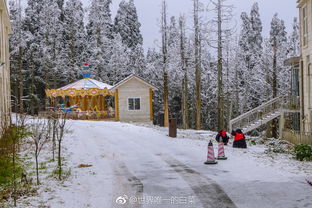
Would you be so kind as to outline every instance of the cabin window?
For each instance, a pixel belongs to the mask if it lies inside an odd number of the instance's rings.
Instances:
[[[305,47],[308,43],[308,22],[307,7],[305,7],[307,6],[303,7],[302,12],[303,32],[303,44]]]
[[[140,110],[140,106],[141,106],[140,102],[140,98],[128,98],[128,110]]]

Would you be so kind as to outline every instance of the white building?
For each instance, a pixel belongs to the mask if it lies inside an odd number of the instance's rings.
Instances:
[[[153,121],[153,91],[158,89],[149,83],[138,77],[134,75],[132,75],[118,83],[109,90],[115,92],[115,110],[117,114],[116,116],[116,120],[127,122],[141,122],[148,123]]]
[[[9,42],[8,37],[11,32],[11,27],[10,22],[9,15],[6,2],[5,0],[0,0],[0,56],[0,118],[1,126],[4,124],[8,124],[9,120],[10,110],[11,112],[10,91],[10,75],[9,54]]]
[[[297,0],[297,7],[299,8],[300,22],[300,41],[301,49],[300,72],[300,99],[301,113],[300,111],[301,117],[301,132],[312,132],[312,91],[311,86],[312,88],[311,77],[312,73],[311,69],[312,49],[312,0]]]

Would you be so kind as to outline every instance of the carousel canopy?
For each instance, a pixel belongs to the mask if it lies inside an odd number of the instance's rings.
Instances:
[[[91,88],[100,89],[111,89],[112,87],[112,86],[105,83],[100,82],[96,80],[89,78],[87,79],[85,79],[79,80],[66,86],[60,88],[57,90],[63,90],[74,89],[78,90],[85,89],[93,89]]]
[[[113,87],[112,86],[98,81],[90,78],[85,78],[81,80],[80,80],[65,86],[58,89],[45,90],[48,97],[64,97],[68,96],[70,97],[83,96],[81,97],[90,96],[97,96],[101,95],[104,96],[109,95],[113,96],[115,94],[109,90]]]
[[[90,68],[88,63],[84,63],[83,66],[83,75],[84,79],[80,80],[65,86],[58,89],[45,90],[48,97],[65,97],[67,96],[72,97],[99,96],[104,96],[109,95],[113,96],[115,94],[110,90],[112,86],[98,81],[90,78]]]

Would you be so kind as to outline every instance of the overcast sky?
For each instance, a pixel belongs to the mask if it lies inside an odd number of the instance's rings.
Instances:
[[[267,36],[269,32],[270,28],[270,23],[272,16],[276,13],[278,13],[280,18],[282,18],[285,22],[288,30],[290,33],[293,19],[296,16],[298,16],[298,11],[296,7],[296,0],[228,0],[229,3],[235,6],[234,14],[234,18],[238,19],[238,26],[240,26],[240,21],[239,17],[241,12],[245,11],[249,13],[251,7],[254,2],[259,2],[260,13],[264,28],[263,35]],[[143,35],[144,41],[144,49],[154,46],[154,41],[160,37],[159,32],[159,21],[161,6],[161,0],[134,0],[138,11],[139,19],[140,23],[142,24],[141,29]],[[192,7],[192,0],[167,0],[168,6],[168,12],[170,16],[177,16],[183,13],[189,17],[191,17]],[[113,0],[112,11],[114,17],[118,8],[118,6],[121,0]],[[85,5],[88,6],[90,1],[88,0],[83,0]],[[207,4],[211,0],[201,0],[201,2]]]

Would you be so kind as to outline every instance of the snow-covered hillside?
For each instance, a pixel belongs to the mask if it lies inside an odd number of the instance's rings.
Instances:
[[[214,139],[215,132],[186,130],[178,132],[178,138],[167,138],[167,129],[158,127],[112,122],[70,121],[69,123],[71,130],[64,140],[67,168],[71,168],[71,176],[61,185],[54,179],[48,178],[44,180],[39,196],[24,200],[20,207],[37,207],[39,204],[55,208],[83,208],[87,207],[96,208],[125,207],[159,207],[163,208],[180,207],[194,208],[207,207],[233,207],[246,208],[269,207],[275,208],[312,207],[312,187],[306,183],[305,178],[312,175],[312,164],[293,160],[287,155],[265,154],[265,146],[251,146],[246,150],[234,149],[230,146],[225,146],[225,153],[228,159],[213,166],[207,166],[203,164],[207,155],[207,143],[209,139]],[[127,202],[124,204],[117,204],[116,200],[120,203]]]

